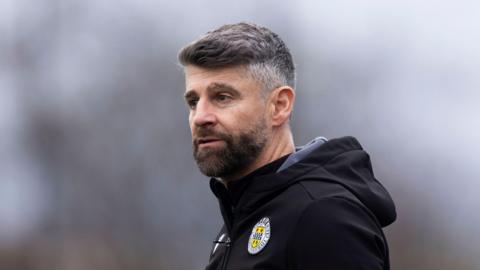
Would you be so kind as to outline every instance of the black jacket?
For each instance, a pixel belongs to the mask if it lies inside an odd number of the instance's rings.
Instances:
[[[214,269],[244,270],[259,269],[286,269],[307,270],[311,269],[334,270],[382,270],[389,269],[389,255],[387,242],[381,228],[392,223],[396,217],[394,203],[386,190],[374,177],[369,157],[355,138],[350,136],[325,142],[319,140],[298,151],[267,166],[238,181],[239,188],[227,189],[215,179],[211,180],[211,189],[218,198],[225,224],[214,242],[207,270]],[[275,167],[273,173],[262,174],[261,171],[270,171]]]

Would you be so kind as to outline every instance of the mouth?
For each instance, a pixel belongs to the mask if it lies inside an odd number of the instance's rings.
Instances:
[[[202,147],[213,146],[221,143],[222,141],[221,139],[210,137],[206,137],[204,138],[200,138],[196,140],[199,147]]]

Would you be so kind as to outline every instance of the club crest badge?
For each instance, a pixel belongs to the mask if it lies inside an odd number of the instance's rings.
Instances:
[[[267,244],[270,238],[271,234],[271,232],[270,221],[268,217],[263,217],[260,221],[256,223],[252,230],[249,240],[248,245],[248,252],[253,255],[254,255],[260,252]]]

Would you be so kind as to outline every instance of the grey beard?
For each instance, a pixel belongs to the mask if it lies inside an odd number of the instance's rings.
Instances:
[[[226,146],[218,149],[205,149],[199,152],[198,145],[194,144],[194,158],[201,172],[207,176],[220,178],[234,174],[245,169],[255,161],[263,150],[266,144],[267,139],[264,131],[266,126],[265,121],[261,121],[255,125],[253,129],[236,136],[225,134],[220,134],[212,132],[208,133],[224,141]]]

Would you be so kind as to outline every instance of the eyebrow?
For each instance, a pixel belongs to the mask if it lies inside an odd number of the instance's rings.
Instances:
[[[184,94],[184,99],[187,100],[188,100],[198,95],[197,94],[195,91],[196,90],[190,90],[188,91]]]
[[[240,95],[240,91],[228,84],[224,83],[211,83],[207,88],[207,92],[214,92],[225,91],[229,92],[234,95]],[[189,99],[194,97],[197,96],[195,89],[192,89],[187,91],[184,95],[184,99],[188,100]]]
[[[207,87],[207,91],[211,92],[220,91],[227,91],[231,93],[236,95],[240,95],[240,91],[237,90],[237,89],[230,85],[223,83],[213,83]]]

